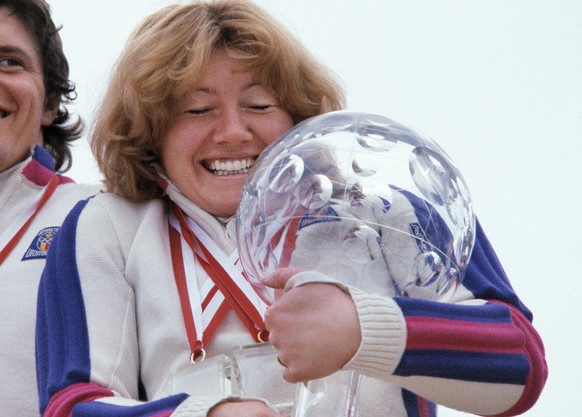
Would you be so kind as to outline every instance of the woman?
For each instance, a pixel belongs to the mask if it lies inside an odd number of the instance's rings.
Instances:
[[[41,408],[44,416],[76,415],[95,416],[119,415],[235,417],[280,415],[260,398],[229,397],[208,389],[213,377],[196,377],[199,367],[231,352],[232,346],[242,346],[266,340],[269,330],[287,365],[286,379],[300,381],[296,353],[287,346],[285,330],[285,303],[290,316],[298,319],[292,297],[307,286],[288,291],[273,307],[267,328],[264,319],[266,307],[237,270],[234,218],[246,172],[263,149],[294,124],[308,117],[344,107],[343,92],[329,72],[315,61],[290,34],[255,4],[242,0],[223,0],[170,6],[146,18],[131,37],[119,61],[95,124],[92,146],[109,192],[77,205],[68,218],[52,248],[39,291],[37,346]],[[502,413],[521,401],[519,411],[534,402],[544,378],[530,378],[533,371],[544,373],[543,356],[538,355],[529,361],[519,354],[525,349],[542,346],[537,339],[523,343],[520,331],[536,334],[518,308],[529,314],[512,294],[514,314],[524,320],[510,321],[508,307],[503,308],[504,325],[513,329],[511,341],[500,336],[499,343],[509,345],[521,373],[506,385],[511,394],[499,393],[501,379],[486,381],[467,393],[455,391],[466,384],[463,377],[454,378],[408,377],[387,375],[390,383],[371,378],[362,416],[414,415],[412,409],[435,408],[412,392],[429,393],[433,399],[472,410],[481,407],[485,398],[475,395],[481,389]],[[327,293],[340,308],[348,327],[348,353],[331,348],[329,358],[320,357],[317,373],[333,372],[347,362],[357,365],[365,359],[354,351],[370,352],[365,323],[358,320],[365,308],[357,302],[367,296],[351,297],[335,285],[308,284]],[[501,283],[503,291],[512,293],[498,264],[488,265],[492,254],[483,235],[479,235],[484,254],[474,271],[492,273],[491,286]],[[382,315],[387,304],[396,321],[403,325],[407,311],[416,311],[408,304],[381,300],[376,306]],[[405,357],[406,333],[399,329],[398,351],[390,360]],[[272,277],[271,285],[282,286],[289,270]],[[460,307],[470,316],[473,307]],[[519,368],[531,363],[532,372]]]

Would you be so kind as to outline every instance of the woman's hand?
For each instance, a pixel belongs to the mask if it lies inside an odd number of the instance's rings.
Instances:
[[[279,353],[279,359],[286,368],[283,373],[284,379],[291,383],[307,381],[327,376],[341,369],[356,353],[362,340],[357,310],[350,296],[334,284],[320,283],[308,283],[289,290],[281,295],[267,310],[265,317],[265,323],[270,333],[269,340]],[[291,268],[281,268],[263,281],[265,285],[278,289],[284,289],[286,282],[299,271]]]
[[[284,415],[277,412],[272,409],[263,402],[259,401],[247,400],[249,401],[244,401],[224,402],[212,408],[206,417],[284,417]]]

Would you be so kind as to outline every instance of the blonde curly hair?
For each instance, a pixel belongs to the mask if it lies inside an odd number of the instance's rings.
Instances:
[[[212,53],[222,48],[232,56],[244,59],[248,64],[245,69],[256,73],[262,83],[273,91],[282,107],[289,113],[295,123],[315,115],[343,108],[345,104],[344,91],[332,72],[319,63],[281,24],[254,3],[244,0],[203,1],[175,4],[164,8],[146,18],[137,28],[129,39],[117,63],[92,128],[91,145],[108,191],[118,194],[131,201],[138,202],[162,196],[155,165],[160,163],[159,153],[165,133],[172,118],[174,105],[194,88]]]

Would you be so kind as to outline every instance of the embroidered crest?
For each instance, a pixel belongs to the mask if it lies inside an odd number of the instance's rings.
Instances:
[[[59,227],[49,227],[41,230],[33,240],[23,257],[22,261],[33,259],[46,258],[48,250],[51,244],[52,240],[59,229]]]

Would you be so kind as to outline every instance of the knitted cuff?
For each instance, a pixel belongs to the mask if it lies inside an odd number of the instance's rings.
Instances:
[[[322,283],[331,284],[335,285],[343,291],[349,294],[349,290],[347,286],[337,280],[330,277],[325,274],[315,271],[304,271],[298,273],[294,275],[288,280],[284,289],[286,291],[306,284],[313,283]]]
[[[349,290],[359,315],[362,337],[362,342],[356,355],[345,365],[344,369],[351,369],[374,378],[383,379],[392,374],[401,360],[406,345],[407,333],[405,319],[400,309],[393,299],[385,296],[367,293],[349,286]]]

